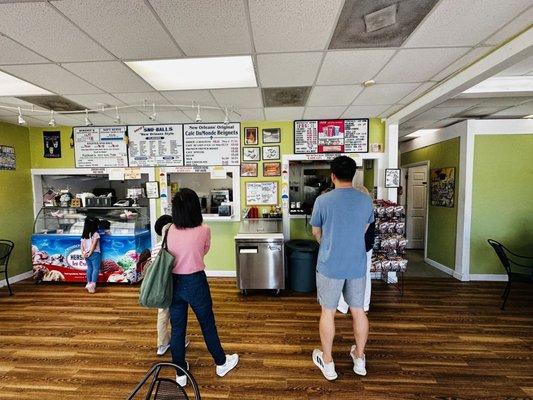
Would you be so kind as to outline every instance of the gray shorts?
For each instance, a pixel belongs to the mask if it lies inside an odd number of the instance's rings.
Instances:
[[[317,291],[318,301],[321,306],[329,310],[333,310],[337,309],[341,293],[343,294],[345,300],[351,308],[363,308],[364,303],[365,285],[366,277],[364,276],[360,278],[352,279],[337,279],[329,278],[317,272],[316,277]]]

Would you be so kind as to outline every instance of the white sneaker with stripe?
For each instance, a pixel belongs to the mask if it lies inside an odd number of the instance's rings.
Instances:
[[[314,363],[321,371],[326,379],[330,381],[337,379],[338,376],[335,370],[335,365],[333,361],[329,363],[325,363],[323,359],[323,353],[320,349],[315,349],[312,354],[312,358]]]

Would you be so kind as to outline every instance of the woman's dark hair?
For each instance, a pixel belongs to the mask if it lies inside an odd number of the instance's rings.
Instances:
[[[174,196],[172,200],[172,221],[175,226],[180,229],[187,228],[193,228],[202,225],[203,219],[201,211],[201,207],[199,198],[195,191],[187,188],[181,188]]]
[[[82,238],[85,239],[90,239],[94,233],[98,231],[98,226],[99,222],[97,218],[91,217],[86,217],[82,234]]]
[[[160,236],[162,235],[162,231],[165,226],[169,224],[172,224],[173,222],[172,216],[165,214],[164,214],[157,219],[154,225],[154,229],[157,235]]]
[[[338,156],[332,160],[331,165],[331,171],[336,177],[340,181],[347,182],[351,182],[356,172],[356,162],[351,158],[347,156]]]

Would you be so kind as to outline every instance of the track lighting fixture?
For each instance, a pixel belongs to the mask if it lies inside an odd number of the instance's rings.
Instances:
[[[118,106],[115,106],[116,116],[115,114],[114,122],[115,124],[119,124],[121,123],[121,119],[118,111]]]
[[[227,125],[229,124],[229,119],[228,110],[226,106],[225,111],[225,115],[224,124]]]
[[[18,113],[19,111],[18,118],[18,124],[23,125],[27,124],[27,123],[24,119],[21,112],[21,108],[19,106],[18,108]]]
[[[200,113],[200,105],[197,105],[197,113],[195,121],[196,122],[198,123],[202,121],[202,119]]]
[[[153,112],[149,117],[150,120],[155,121],[156,121],[157,117],[157,113],[155,107],[155,103],[153,103]]]
[[[54,116],[54,110],[50,110],[50,119],[48,123],[49,126],[54,127],[56,126],[56,122]]]
[[[88,111],[86,108],[85,113],[85,125],[88,126],[93,126],[93,125],[92,121],[88,118]]]

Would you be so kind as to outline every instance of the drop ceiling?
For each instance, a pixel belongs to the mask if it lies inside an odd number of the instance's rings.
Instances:
[[[324,0],[191,0],[177,2],[173,0],[53,0],[24,2],[0,1],[0,70],[25,80],[85,107],[138,105],[120,115],[125,123],[149,123],[153,105],[189,104],[193,101],[205,106],[234,107],[241,115],[241,119],[280,120],[307,118],[386,117],[529,26],[533,17],[532,0],[482,0],[398,1],[397,26],[376,31],[350,38],[347,22],[353,13],[372,13],[395,2],[388,1]],[[157,91],[123,63],[131,60],[233,55],[252,55],[258,82],[258,88],[174,91]],[[454,105],[438,107],[454,113],[448,115],[443,111],[420,116],[416,121],[407,121],[405,126],[413,126],[426,121],[454,120],[469,108],[477,107],[480,113],[495,109],[494,115],[505,117],[528,111],[528,102],[518,100],[503,105],[473,101],[467,107]],[[303,87],[295,91],[305,92],[303,103],[266,105],[264,93],[276,88]],[[190,109],[160,108],[158,116],[160,122],[187,122],[195,120],[196,112]],[[83,124],[84,116],[57,116],[56,121],[70,125]],[[94,123],[113,123],[113,112],[90,116]],[[28,103],[12,97],[0,97],[0,104],[30,107]],[[411,15],[409,25],[401,11],[419,4],[424,12]],[[222,112],[203,110],[203,121],[224,119]],[[1,121],[17,122],[17,113],[3,110],[0,114]],[[531,74],[529,61],[507,72]],[[46,116],[29,117],[30,125],[46,124]],[[366,88],[361,84],[368,79],[376,79],[377,85]]]

